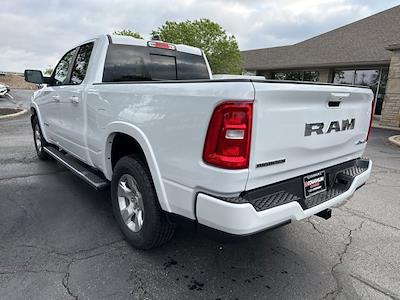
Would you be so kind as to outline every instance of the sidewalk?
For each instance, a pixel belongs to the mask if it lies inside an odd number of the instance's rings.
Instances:
[[[399,147],[400,147],[400,135],[394,135],[396,136],[389,137],[389,141],[393,144]]]
[[[5,95],[5,96],[0,97],[0,107],[3,108],[29,108],[29,105],[31,97],[34,91],[30,90],[22,89],[11,89],[10,94],[12,98],[9,97]]]

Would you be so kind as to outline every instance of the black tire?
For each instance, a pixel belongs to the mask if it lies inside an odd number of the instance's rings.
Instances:
[[[44,138],[40,126],[37,116],[34,116],[32,122],[33,134],[34,144],[37,154],[38,158],[41,160],[46,160],[50,159],[50,157],[43,149],[43,147],[47,146],[48,144]],[[40,141],[40,146],[37,140],[38,138]],[[37,135],[39,132],[39,138]]]
[[[121,230],[130,244],[139,249],[149,249],[157,247],[167,242],[172,238],[176,226],[170,221],[162,210],[159,203],[150,172],[144,162],[138,157],[134,155],[130,155],[121,158],[115,166],[112,178],[111,189],[112,204],[115,217]],[[123,219],[118,197],[118,188],[120,181],[127,175],[132,176],[136,184],[137,189],[140,193],[141,203],[143,208],[142,215],[142,224],[140,229],[136,232],[127,225]]]

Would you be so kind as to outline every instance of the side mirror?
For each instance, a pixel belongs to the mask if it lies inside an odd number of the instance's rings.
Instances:
[[[43,84],[44,82],[44,80],[42,72],[39,70],[26,70],[25,69],[24,74],[25,81],[37,84]]]

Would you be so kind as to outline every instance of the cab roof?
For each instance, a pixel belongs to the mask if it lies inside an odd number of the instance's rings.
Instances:
[[[129,36],[115,35],[107,35],[108,39],[109,39],[110,43],[115,44],[131,45],[138,46],[142,46],[147,47],[149,42],[160,42],[165,43],[161,41],[155,41],[140,39],[134,38]],[[175,46],[177,51],[184,52],[197,55],[202,55],[202,50],[198,48],[182,44],[175,44],[167,43]]]

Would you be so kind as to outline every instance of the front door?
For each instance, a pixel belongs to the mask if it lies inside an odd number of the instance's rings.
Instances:
[[[59,62],[53,72],[51,79],[51,84],[39,91],[39,95],[36,100],[39,107],[41,123],[41,127],[44,132],[47,139],[51,143],[58,145],[60,141],[61,126],[60,119],[60,102],[65,89],[68,87],[69,76],[68,75],[74,58],[76,53],[76,47],[66,53]]]

